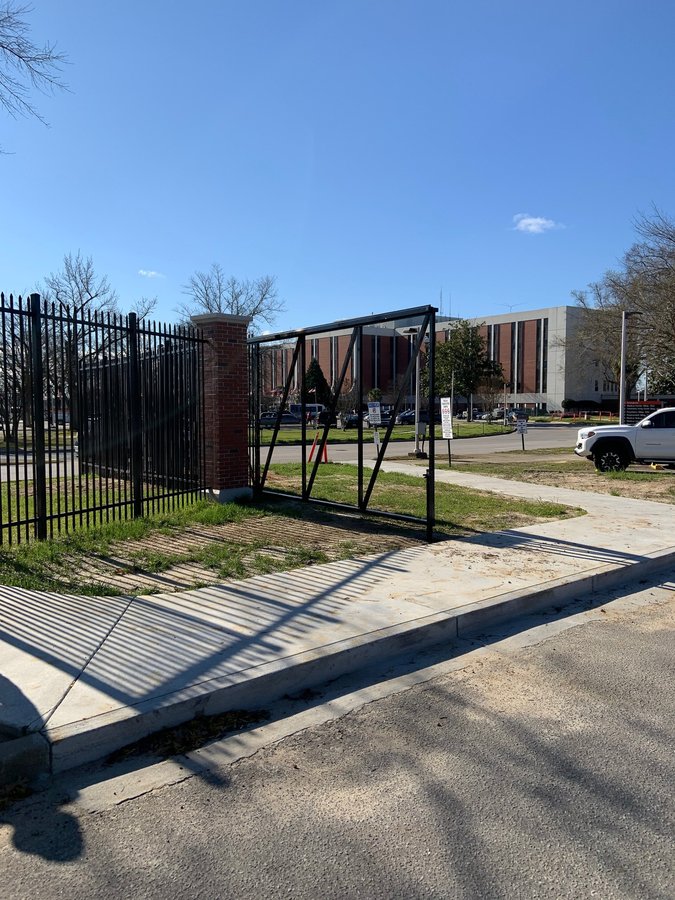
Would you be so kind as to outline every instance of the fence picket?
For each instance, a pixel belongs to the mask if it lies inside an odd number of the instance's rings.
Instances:
[[[168,509],[197,498],[204,487],[202,371],[204,338],[195,329],[142,321],[132,312],[128,317],[43,302],[37,293],[25,299],[0,293],[0,425],[4,445],[0,459],[0,545],[50,537],[63,531]]]

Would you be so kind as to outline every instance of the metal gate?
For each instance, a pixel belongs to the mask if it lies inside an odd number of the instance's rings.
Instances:
[[[332,508],[373,514],[391,519],[425,525],[427,540],[432,541],[435,516],[435,437],[434,432],[436,309],[429,305],[376,315],[345,320],[298,330],[258,336],[249,339],[250,406],[249,437],[251,484],[255,495],[281,496]],[[419,361],[425,344],[430,426],[428,464],[426,472],[426,514],[424,518],[374,509],[370,505],[374,487],[391,437],[396,417],[400,410],[415,371],[419,382]],[[372,468],[364,466],[363,442],[364,426],[362,411],[366,381],[364,369],[364,330],[396,322],[419,323],[410,332],[410,353],[401,374],[390,417]],[[312,493],[320,463],[340,398],[350,370],[357,411],[357,503],[350,504],[314,498]],[[339,366],[334,364],[330,387],[330,395],[314,449],[317,455],[312,460],[308,459],[306,374],[308,366],[308,344],[328,335],[346,340],[347,346]],[[301,440],[300,444],[301,488],[299,495],[271,489],[266,484],[282,421],[293,388],[299,393]],[[263,448],[261,440],[261,418],[264,382],[263,371],[265,347],[282,347],[281,382],[276,392],[277,410],[269,446]],[[314,355],[310,344],[309,355]]]

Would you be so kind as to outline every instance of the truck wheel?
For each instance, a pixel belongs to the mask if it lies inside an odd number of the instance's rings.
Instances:
[[[610,444],[603,447],[594,454],[593,458],[596,469],[601,472],[614,471],[622,471],[626,469],[629,463],[624,453],[621,448],[615,445]]]

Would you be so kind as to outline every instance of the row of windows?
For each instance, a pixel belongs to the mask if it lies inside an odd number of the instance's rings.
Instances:
[[[535,362],[535,385],[525,385],[525,321],[515,322],[510,323],[510,354],[508,371],[505,365],[506,360],[502,359],[501,348],[501,324],[488,325],[487,345],[490,358],[502,365],[506,379],[510,377],[513,392],[520,393],[526,390],[541,393],[547,392],[548,359],[548,318],[536,319]],[[504,328],[509,327],[505,323]]]

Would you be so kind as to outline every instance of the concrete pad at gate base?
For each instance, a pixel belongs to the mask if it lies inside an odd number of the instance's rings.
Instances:
[[[182,593],[128,598],[66,598],[4,588],[0,594],[3,617],[0,638],[0,709],[7,708],[15,736],[27,729],[37,731],[51,751],[49,765],[36,749],[31,774],[45,768],[56,772],[102,756],[153,731],[181,723],[197,714],[212,714],[235,708],[263,708],[275,699],[406,651],[452,640],[523,614],[566,602],[639,573],[643,576],[675,570],[675,546],[671,546],[674,518],[672,506],[481,478],[480,488],[497,481],[499,493],[518,493],[523,487],[537,490],[537,497],[586,506],[590,515],[270,575]]]

